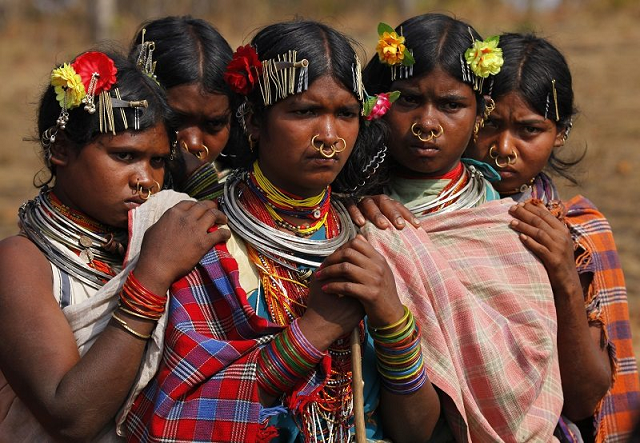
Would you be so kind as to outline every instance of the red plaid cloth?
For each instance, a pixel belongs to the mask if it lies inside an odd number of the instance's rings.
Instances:
[[[237,262],[228,254],[225,244],[217,246],[203,258],[197,268],[172,286],[168,325],[165,334],[165,350],[158,374],[136,399],[125,423],[129,441],[160,442],[238,442],[259,441],[264,430],[261,425],[255,361],[260,346],[269,341],[281,328],[256,315],[247,302],[246,294],[239,284]]]
[[[578,273],[593,273],[593,278],[585,301],[590,322],[602,324],[613,365],[613,385],[601,402],[594,417],[596,433],[596,442],[626,442],[639,416],[640,398],[639,394],[640,390],[636,360],[633,351],[625,283],[618,255],[609,223],[590,201],[580,195],[564,203],[567,209],[565,220],[570,229],[575,241],[579,243],[586,252],[578,262]]]
[[[400,299],[411,309],[421,326],[423,355],[429,378],[443,393],[443,409],[456,441],[491,442],[554,441],[553,432],[561,412],[563,401],[557,354],[556,317],[553,295],[545,268],[525,247],[508,224],[511,219],[507,209],[514,203],[500,200],[488,203],[480,207],[433,215],[422,222],[423,229],[415,229],[409,226],[401,231],[366,229],[367,238],[387,259],[394,273]]]

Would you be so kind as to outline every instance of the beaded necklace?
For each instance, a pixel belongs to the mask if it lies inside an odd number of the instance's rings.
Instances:
[[[23,204],[19,211],[20,224],[22,232],[39,247],[48,259],[57,266],[95,289],[99,289],[119,271],[122,265],[127,235],[126,230],[114,230],[64,205],[46,186],[34,199]],[[72,259],[62,249],[71,250],[80,258],[80,262]]]
[[[351,355],[348,336],[335,341],[328,350],[331,357],[331,364],[328,379],[313,402],[309,402],[301,416],[294,417],[300,429],[307,437],[304,441],[348,441],[353,405],[351,383],[352,378]],[[247,248],[250,261],[257,267],[267,310],[273,322],[285,327],[305,313],[312,267],[317,267],[321,261],[310,261],[301,264],[299,260],[291,261],[281,256],[276,258],[271,254],[267,254],[257,245],[248,240]],[[225,197],[222,204],[235,209],[229,215],[229,225],[233,228],[237,220],[235,211],[239,209],[252,217],[246,219],[257,221],[264,228],[277,229],[278,224],[264,199],[264,193],[251,184],[253,174],[244,174],[245,188],[239,192],[227,192],[227,186],[235,190],[234,182],[237,176],[229,177],[230,182],[225,183]],[[316,199],[320,202],[326,198],[327,206],[325,217],[326,241],[332,241],[354,227],[349,218],[341,218],[339,209],[330,203],[330,189],[326,189],[326,197]],[[256,229],[242,225],[238,233],[246,239],[246,231]],[[308,248],[307,253],[313,254],[313,250]],[[238,199],[231,204],[230,199],[235,200],[234,195]],[[342,243],[351,237],[351,233]],[[270,182],[268,185],[276,189]],[[297,251],[291,251],[293,256]]]
[[[325,225],[330,206],[330,187],[325,188],[319,195],[308,198],[303,198],[279,189],[270,182],[263,174],[257,161],[253,165],[253,171],[247,184],[264,204],[266,209],[277,225],[295,233],[299,236],[306,236],[316,232]],[[315,220],[313,224],[294,225],[285,220],[282,215]]]
[[[426,202],[418,201],[407,203],[406,206],[417,218],[424,218],[435,213],[441,213],[478,206],[486,201],[486,192],[484,178],[483,174],[473,165],[468,165],[461,162],[461,167],[456,170],[456,174],[450,178],[449,182],[439,193],[436,198]]]

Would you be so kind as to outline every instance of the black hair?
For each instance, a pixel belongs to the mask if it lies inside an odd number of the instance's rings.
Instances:
[[[565,58],[550,42],[533,34],[506,33],[500,36],[499,46],[503,52],[504,63],[499,73],[495,76],[491,96],[496,99],[513,92],[519,94],[533,110],[555,122],[558,131],[567,131],[571,129],[572,119],[578,111],[575,107],[571,73]],[[547,165],[555,172],[574,183],[577,181],[568,173],[568,169],[584,158],[584,152],[576,159],[571,161],[561,160],[552,152]],[[555,79],[555,96],[552,83]],[[556,104],[559,112],[556,116]]]
[[[115,84],[111,86],[110,95],[114,99],[116,87],[121,99],[127,101],[137,101],[146,100],[148,107],[142,108],[123,107],[113,109],[114,118],[113,120],[116,133],[120,133],[126,130],[134,131],[135,109],[138,109],[138,118],[139,132],[152,127],[160,123],[164,123],[171,141],[171,134],[165,122],[171,119],[171,112],[168,106],[164,92],[154,81],[139,70],[124,56],[112,51],[103,51],[113,61],[117,71]],[[78,107],[68,110],[69,117],[65,129],[57,129],[64,134],[65,143],[78,150],[105,133],[100,131],[99,110],[92,114],[84,110],[84,105],[80,103]],[[53,86],[49,85],[43,94],[41,98],[38,110],[38,134],[42,135],[47,129],[55,128],[62,109],[56,98],[56,93]],[[54,168],[48,165],[52,178],[36,186],[43,186],[51,181],[55,174]],[[121,109],[124,113],[127,121],[128,129],[125,128],[121,113]],[[47,152],[43,151],[46,163]],[[98,99],[96,95],[96,108]]]
[[[229,88],[223,77],[226,68],[232,57],[232,50],[229,44],[209,22],[189,16],[169,16],[145,22],[140,27],[131,45],[129,56],[132,61],[137,61],[141,48],[142,41],[153,41],[155,46],[152,57],[155,64],[155,75],[158,82],[167,90],[177,86],[193,84],[199,85],[205,93],[220,94],[228,96],[231,113],[231,123],[230,138],[223,152],[226,155],[218,159],[226,168],[232,163],[224,160],[233,157],[234,148],[239,138],[243,138],[242,131],[233,115],[234,110],[240,105],[241,98]]]
[[[262,29],[253,38],[251,44],[257,51],[261,61],[272,59],[293,50],[297,51],[297,60],[307,59],[309,63],[308,68],[308,81],[309,85],[322,76],[331,76],[347,90],[352,92],[354,97],[358,98],[354,90],[354,72],[356,60],[355,41],[325,24],[313,21],[296,20],[296,21],[276,23]],[[365,122],[364,118],[360,116],[360,125],[358,137],[349,159],[332,186],[335,191],[357,193],[360,188],[363,172],[374,157],[383,149],[384,127],[380,122]],[[265,107],[260,89],[257,85],[248,96],[249,107],[256,118],[261,120],[271,107]],[[241,166],[247,169],[257,156],[248,149],[248,143],[245,148]],[[272,85],[272,96],[276,95]]]
[[[428,13],[407,19],[395,28],[396,32],[405,37],[405,46],[411,51],[415,62],[412,77],[417,77],[428,74],[437,68],[441,69],[452,77],[461,82],[472,85],[470,80],[463,78],[461,60],[464,56],[465,51],[473,45],[473,39],[482,40],[481,36],[468,24],[444,14]],[[381,62],[376,54],[368,63],[363,73],[363,78],[366,89],[371,94],[390,91],[393,82],[391,67]],[[475,91],[478,116],[484,110],[484,98],[481,91]]]

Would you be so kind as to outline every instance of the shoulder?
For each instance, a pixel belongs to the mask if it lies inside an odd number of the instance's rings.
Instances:
[[[565,221],[571,226],[575,228],[583,228],[589,231],[596,231],[600,232],[607,231],[612,231],[609,223],[604,215],[592,202],[582,195],[578,195],[564,202],[566,209]]]
[[[11,294],[17,288],[24,286],[48,286],[51,292],[52,273],[50,263],[44,255],[32,241],[25,237],[20,235],[16,235],[0,241],[0,298],[4,298],[4,294]]]

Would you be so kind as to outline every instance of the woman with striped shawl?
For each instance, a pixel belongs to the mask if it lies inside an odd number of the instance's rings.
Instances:
[[[565,169],[575,163],[562,162],[555,153],[567,140],[575,112],[571,74],[563,55],[547,41],[534,35],[506,34],[500,37],[499,46],[503,51],[505,62],[493,85],[492,92],[496,108],[480,133],[476,144],[466,152],[471,157],[494,165],[503,179],[495,185],[501,196],[520,202],[510,210],[515,218],[511,225],[521,236],[522,242],[540,258],[547,268],[553,288],[559,324],[558,345],[564,397],[563,417],[578,424],[583,441],[622,441],[628,437],[637,416],[639,401],[638,373],[632,346],[625,284],[611,229],[606,219],[589,200],[580,195],[562,203],[551,178],[542,171],[546,167],[570,179]]]

